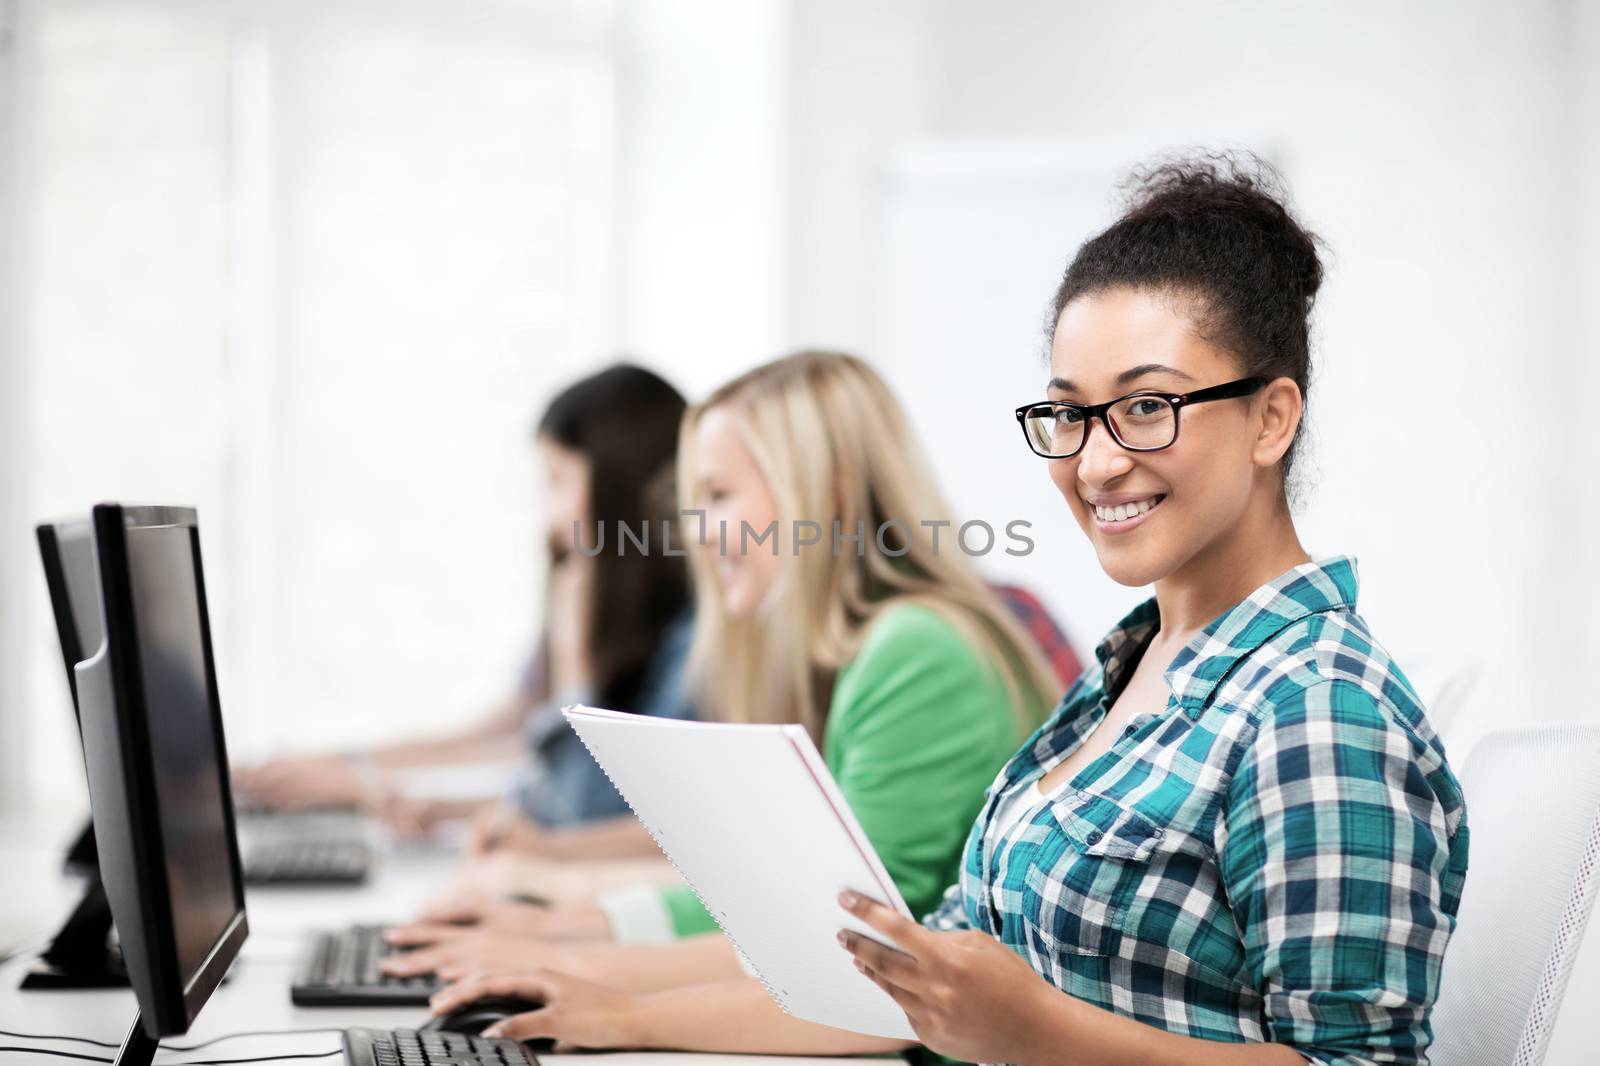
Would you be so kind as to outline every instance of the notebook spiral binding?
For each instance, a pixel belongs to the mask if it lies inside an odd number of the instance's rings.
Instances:
[[[793,1015],[780,990],[776,989],[759,970],[733,934],[725,926],[721,915],[706,899],[678,865],[676,861],[661,841],[657,830],[643,818],[611,776],[582,735],[574,728],[589,755],[601,769],[607,780],[628,805],[629,809],[645,828],[658,848],[682,881],[694,894],[696,899],[711,917],[731,944],[745,965],[762,985],[771,999],[787,1014]]]

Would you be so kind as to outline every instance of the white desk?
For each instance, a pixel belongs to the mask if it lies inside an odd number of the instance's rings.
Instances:
[[[252,887],[246,897],[251,932],[229,976],[202,1011],[189,1034],[169,1041],[186,1045],[238,1031],[323,1028],[419,1026],[427,1017],[421,1008],[302,1008],[291,1004],[287,987],[305,936],[310,930],[406,917],[443,880],[455,861],[444,855],[406,853],[380,858],[371,881],[360,888],[299,889]],[[39,1034],[65,1034],[120,1043],[134,1014],[135,1000],[130,990],[51,992],[19,990],[17,986],[30,958],[22,955],[0,965],[0,1029]],[[39,915],[38,936],[46,939],[77,900],[77,888],[59,874],[60,847],[14,826],[0,826],[0,908],[11,914]],[[825,1059],[661,1053],[614,1053],[601,1056],[539,1056],[554,1066],[682,1066],[705,1064],[748,1066],[797,1066],[859,1062],[883,1066],[884,1059]],[[340,1046],[337,1033],[315,1035],[252,1037],[231,1040],[196,1053],[160,1052],[156,1064],[274,1054],[316,1053]],[[0,1054],[0,1066],[63,1066],[73,1061],[40,1054]],[[89,1045],[49,1042],[38,1046],[111,1058],[115,1053]],[[35,1043],[0,1036],[0,1046]],[[307,1062],[338,1065],[342,1059],[332,1056]]]

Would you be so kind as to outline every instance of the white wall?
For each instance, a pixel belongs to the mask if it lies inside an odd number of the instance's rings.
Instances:
[[[932,36],[940,29],[935,7],[920,0],[876,0],[868,5],[847,0],[805,0],[790,7],[789,173],[789,288],[785,296],[787,343],[840,348],[870,355],[882,300],[882,192],[892,161],[903,145],[926,130],[934,106],[929,89]]]
[[[1577,274],[1579,281],[1577,301],[1584,319],[1574,358],[1588,371],[1582,396],[1600,396],[1600,195],[1594,191],[1600,188],[1600,4],[1577,4],[1577,27],[1570,44],[1578,60],[1574,92],[1577,102],[1576,136],[1579,159],[1573,175],[1582,213],[1574,230],[1581,252]],[[1600,470],[1600,418],[1584,417],[1579,419],[1587,434],[1586,446],[1579,454],[1573,469],[1590,472],[1584,508],[1583,535],[1576,558],[1584,576],[1580,588],[1588,590],[1589,625],[1576,654],[1582,661],[1600,638],[1600,596],[1593,593],[1600,588],[1600,553],[1592,549],[1600,539],[1600,490],[1595,489],[1595,471]],[[1596,982],[1595,998],[1600,1003],[1600,982]]]
[[[788,150],[784,117],[787,95],[786,4],[779,0],[637,0],[619,7],[618,78],[619,135],[617,229],[619,276],[617,333],[619,350],[657,367],[693,397],[780,347],[787,268],[784,225]]]
[[[1600,125],[1600,4],[1577,4],[1577,26],[1569,45],[1580,60],[1576,82],[1578,161],[1573,177],[1580,205],[1579,223],[1574,229],[1581,251],[1577,303],[1584,317],[1575,356],[1586,372],[1583,397],[1600,396],[1600,230]],[[1600,540],[1600,492],[1595,471],[1600,470],[1600,418],[1580,417],[1587,438],[1574,463],[1562,465],[1576,473],[1587,489],[1583,497],[1581,535],[1573,561],[1580,576],[1573,599],[1588,609],[1588,626],[1579,633],[1579,645],[1570,653],[1582,669],[1595,661],[1593,648],[1600,634],[1600,553],[1593,549]],[[1586,1062],[1600,1043],[1600,1025],[1592,1006],[1600,1002],[1600,922],[1590,921],[1589,932],[1568,992],[1569,1009],[1562,1014],[1549,1061],[1553,1066]],[[1593,715],[1595,702],[1580,678],[1577,699],[1581,710]]]
[[[14,312],[18,302],[15,241],[0,243],[0,523],[0,598],[15,601],[24,574],[22,562],[28,549],[26,529],[20,518],[19,482],[22,468],[19,398],[23,391],[21,362],[17,357],[19,333]],[[23,691],[22,620],[14,611],[0,610],[0,810],[21,799],[24,755],[20,741],[22,726],[18,716],[3,713],[5,708],[20,706]],[[15,234],[17,170],[14,157],[17,90],[16,51],[10,44],[15,23],[15,5],[5,0],[0,9],[0,91],[0,233]]]

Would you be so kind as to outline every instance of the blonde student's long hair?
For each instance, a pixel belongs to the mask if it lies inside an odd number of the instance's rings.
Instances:
[[[1059,684],[1035,644],[976,572],[957,542],[957,530],[898,401],[875,371],[855,356],[808,350],[759,366],[723,386],[688,411],[682,424],[678,463],[679,500],[685,510],[695,507],[697,481],[696,430],[705,413],[715,408],[735,413],[741,437],[768,484],[779,514],[777,548],[786,556],[778,583],[751,617],[728,617],[713,568],[721,531],[697,528],[690,517],[685,536],[698,612],[688,670],[699,706],[725,722],[800,722],[820,745],[832,687],[838,672],[855,658],[873,621],[891,605],[922,604],[947,620],[999,670],[1023,736],[1059,696]],[[799,547],[795,523],[809,520],[821,526],[821,543]],[[741,530],[728,529],[727,544],[737,546]],[[842,535],[840,549],[834,551],[834,519]]]

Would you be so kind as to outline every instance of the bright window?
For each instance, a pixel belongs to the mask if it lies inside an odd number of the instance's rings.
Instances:
[[[582,231],[607,211],[606,190],[586,179],[608,169],[610,47],[605,8],[561,3],[104,3],[52,0],[21,5],[17,30],[17,302],[22,393],[6,408],[21,415],[22,481],[13,492],[23,521],[79,515],[99,499],[192,504],[199,507],[222,695],[236,757],[273,747],[350,744],[451,726],[512,681],[537,624],[539,503],[529,436],[538,401],[600,356],[586,312],[605,307],[606,280]],[[37,563],[10,566],[25,592],[13,624],[25,637],[23,696],[30,794],[82,799],[65,685]]]

